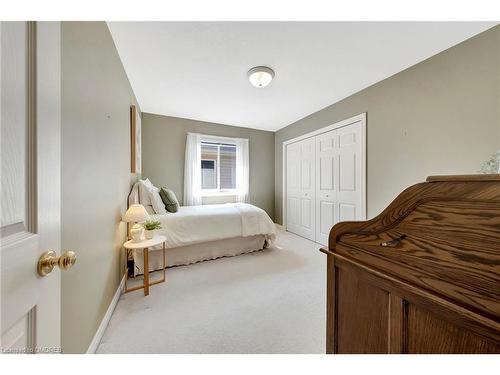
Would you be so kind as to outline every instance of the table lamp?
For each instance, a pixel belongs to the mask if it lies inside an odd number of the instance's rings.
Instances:
[[[149,215],[143,205],[139,204],[132,204],[128,209],[125,214],[122,220],[129,223],[134,222],[136,223],[133,226],[130,231],[130,235],[132,239],[132,242],[139,242],[142,240],[144,228],[138,223],[149,219]]]

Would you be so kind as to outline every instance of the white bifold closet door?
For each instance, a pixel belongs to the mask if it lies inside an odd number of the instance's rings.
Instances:
[[[327,246],[329,233],[333,225],[341,221],[360,220],[365,219],[363,208],[364,183],[363,178],[363,123],[359,121],[340,128],[336,129],[287,145],[286,159],[287,187],[287,230]]]
[[[307,139],[292,144],[287,147],[287,227],[290,231],[312,240],[315,240],[315,145],[315,139]]]
[[[362,209],[363,185],[362,146],[362,122],[356,123],[316,136],[316,187],[316,241],[327,246],[329,233],[333,225],[341,221],[364,220],[364,213]]]
[[[338,210],[336,206],[338,185],[338,137],[336,131],[331,131],[315,137],[316,143],[316,167],[317,171],[316,176],[316,221],[317,223],[315,237],[316,242],[324,244],[328,243],[328,238],[329,232],[334,223],[338,222]]]

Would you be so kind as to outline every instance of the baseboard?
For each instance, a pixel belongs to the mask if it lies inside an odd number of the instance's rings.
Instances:
[[[102,320],[87,350],[86,354],[94,354],[98,347],[106,329],[108,325],[112,315],[118,302],[119,298],[123,291],[125,286],[125,275],[124,275],[118,287]]]

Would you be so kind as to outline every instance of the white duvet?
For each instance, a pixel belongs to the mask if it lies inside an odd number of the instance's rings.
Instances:
[[[172,248],[199,243],[238,237],[245,237],[259,235],[264,235],[268,241],[274,241],[276,234],[274,224],[265,211],[253,205],[242,203],[227,203],[227,204],[192,206],[186,206],[180,207],[178,212],[159,215],[150,215],[152,220],[161,221],[162,229],[158,230],[158,234],[166,236],[166,244],[168,248]]]

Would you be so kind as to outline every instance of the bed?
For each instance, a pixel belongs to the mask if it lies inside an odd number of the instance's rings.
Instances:
[[[195,206],[181,206],[177,213],[155,214],[150,214],[151,220],[157,220],[161,222],[162,228],[157,233],[166,237],[166,253],[167,267],[191,264],[206,260],[216,259],[221,257],[234,256],[261,250],[267,248],[271,242],[275,240],[276,233],[274,224],[265,211],[253,205],[242,203],[228,203],[224,204]],[[150,249],[149,260],[149,271],[162,269],[162,255],[160,247]],[[139,249],[131,254],[134,264],[134,276],[144,273],[143,253]],[[133,187],[129,196],[129,204],[140,203],[139,187],[137,182]]]

